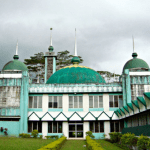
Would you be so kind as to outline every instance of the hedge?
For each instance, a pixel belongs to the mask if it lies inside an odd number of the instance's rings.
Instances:
[[[57,140],[37,150],[59,150],[64,142],[66,141],[66,137],[62,137]]]
[[[94,140],[91,139],[90,136],[86,136],[86,141],[88,150],[105,150],[101,147],[100,143],[98,143]]]

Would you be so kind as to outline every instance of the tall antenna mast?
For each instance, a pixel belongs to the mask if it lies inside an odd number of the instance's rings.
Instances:
[[[53,28],[50,28],[51,31],[50,36],[50,46],[52,46],[52,32]]]
[[[77,48],[76,35],[76,27],[75,30],[75,52],[74,56],[77,56]]]
[[[134,49],[134,37],[132,35],[133,45],[133,54],[135,52]]]

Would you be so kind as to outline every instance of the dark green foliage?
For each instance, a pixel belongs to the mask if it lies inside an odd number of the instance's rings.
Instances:
[[[111,142],[114,143],[120,142],[120,140],[122,136],[122,134],[118,132],[111,132],[110,134],[109,132]]]
[[[25,138],[30,138],[30,134],[22,133],[18,135],[20,136],[18,137]]]
[[[31,134],[34,138],[37,138],[38,136],[38,130],[33,130]]]
[[[132,148],[132,146],[136,146],[137,145],[138,137],[134,136],[136,135],[132,133],[133,134],[129,133],[125,133],[127,134],[123,134],[121,138],[121,144],[125,146],[129,146],[127,147]]]
[[[138,139],[137,145],[139,149],[140,150],[148,150],[146,149],[150,148],[150,139],[146,136],[141,135]]]
[[[88,136],[93,139],[96,137],[92,134],[92,131],[87,131],[86,134],[86,136]]]

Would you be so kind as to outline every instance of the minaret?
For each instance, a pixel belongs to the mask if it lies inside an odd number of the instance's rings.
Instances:
[[[17,42],[16,49],[16,53],[13,58],[15,59],[19,59],[18,52],[18,40]]]
[[[53,53],[54,47],[52,45],[52,28],[50,28],[51,33],[50,36],[50,46],[48,48],[49,51],[45,53],[45,57],[44,55],[45,59],[45,84],[47,81],[50,77],[50,76],[56,72],[56,66],[57,54],[56,56],[54,51]]]

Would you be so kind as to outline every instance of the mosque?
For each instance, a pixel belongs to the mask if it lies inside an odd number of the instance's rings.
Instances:
[[[56,56],[51,42],[47,52],[45,54],[45,80],[44,84],[38,83],[34,85],[30,79],[27,67],[25,64],[19,61],[18,48],[18,43],[16,47],[16,53],[13,58],[14,60],[10,61],[4,65],[0,75],[0,135],[5,135],[6,133],[10,136],[17,136],[21,133],[30,133],[35,129],[39,130],[39,135],[46,136],[50,136],[55,135],[59,136],[63,135],[67,137],[67,139],[76,138],[85,139],[87,131],[92,131],[96,139],[102,138],[105,136],[109,138],[109,132],[120,132],[124,133],[131,132],[138,136],[142,134],[145,135],[150,136],[150,72],[149,65],[143,60],[138,57],[137,53],[133,52],[132,59],[127,61],[124,66],[118,83],[106,83],[103,77],[93,69],[85,66],[80,66],[80,60],[77,54],[76,39],[75,41],[75,55],[71,61],[72,65],[60,69],[56,72],[56,64],[57,56]]]

